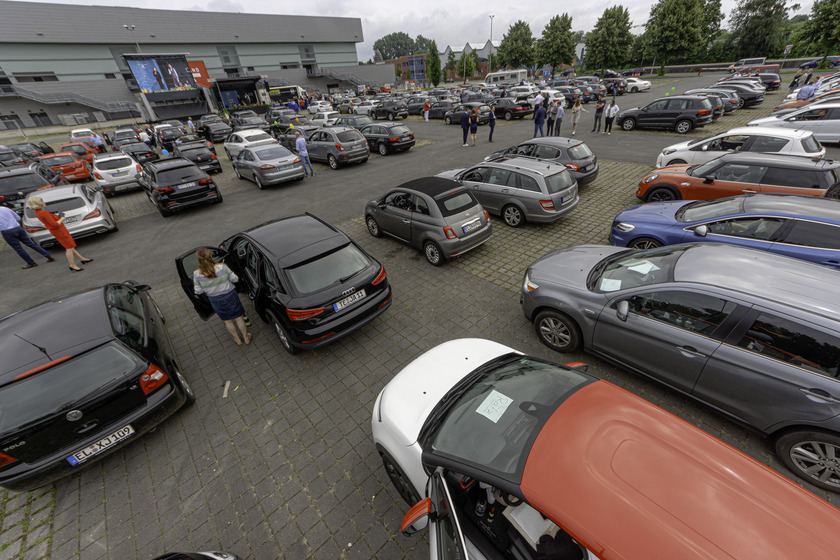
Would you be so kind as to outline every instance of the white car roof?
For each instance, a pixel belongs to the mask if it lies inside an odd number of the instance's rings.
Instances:
[[[82,184],[74,184],[72,185],[60,185],[47,189],[39,190],[28,193],[26,198],[28,199],[35,196],[42,198],[45,202],[49,202],[55,200],[65,199],[71,196],[81,197],[81,190],[79,187],[86,186]]]
[[[247,138],[256,134],[268,134],[261,129],[247,129],[234,132],[238,134],[246,138]]]
[[[764,135],[771,134],[775,136],[795,139],[813,135],[813,132],[808,130],[795,129],[780,127],[763,127],[759,129],[755,127],[737,127],[726,132],[718,134],[717,136],[742,134],[747,135],[761,134]]]

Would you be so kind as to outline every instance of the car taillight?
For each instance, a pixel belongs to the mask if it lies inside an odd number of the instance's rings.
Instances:
[[[321,308],[301,309],[293,309],[287,308],[287,314],[290,319],[294,321],[300,321],[312,318],[317,316],[321,314],[325,311],[325,307],[319,307]]]
[[[302,159],[298,157],[298,158],[295,159],[293,163],[301,163]]]
[[[377,285],[383,281],[386,277],[386,272],[384,266],[382,266],[380,271],[379,273],[374,279],[371,283],[373,286]]]
[[[213,143],[208,141],[207,140],[206,145],[208,148],[212,148],[213,147]]]
[[[276,168],[272,165],[264,164],[265,165],[261,165],[260,168],[262,170],[270,170]]]
[[[174,190],[172,187],[156,187],[154,188],[155,192],[156,192],[161,194],[171,192]]]
[[[206,177],[201,179],[197,182],[200,184],[210,184],[212,181],[212,179],[208,177]]]
[[[102,180],[102,176],[97,172],[95,172],[94,175],[96,179]]]
[[[705,109],[701,109],[703,110],[699,110],[697,113],[698,116],[701,116],[709,114],[709,111]]]
[[[88,214],[82,219],[85,220],[92,218],[99,217],[101,214],[101,210],[97,209]]]
[[[453,229],[452,228],[447,226],[448,227],[444,227],[444,232],[447,239],[456,239],[457,237]]]
[[[578,172],[582,169],[579,165],[572,163],[567,163],[566,166],[568,170]]]
[[[136,166],[137,173],[140,174],[143,172],[143,171],[140,165],[138,163]]]
[[[539,201],[541,206],[546,210],[553,210],[555,209],[554,202],[550,199],[546,199],[548,200],[541,200]]]
[[[343,148],[341,144],[337,143],[334,144],[338,151],[343,151]]]
[[[168,380],[168,376],[153,364],[151,364],[147,370],[142,374],[139,380],[140,385],[145,395],[148,395],[164,385]]]
[[[484,213],[486,220],[486,221],[489,225],[490,221],[490,217],[489,213],[485,210],[484,209]]]
[[[399,137],[390,137],[388,141],[395,142],[399,140]]]
[[[17,459],[9,455],[0,452],[0,468],[4,467],[17,461]]]
[[[213,160],[217,159],[217,158],[216,154],[211,154],[210,159]]]
[[[28,225],[24,226],[24,228],[28,233],[32,233],[45,230],[46,229],[45,227],[35,226],[29,226]]]

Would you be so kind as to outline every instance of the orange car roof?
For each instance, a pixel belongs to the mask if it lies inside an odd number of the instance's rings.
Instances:
[[[739,451],[673,415],[606,381],[597,381],[578,390],[554,412],[534,442],[524,469],[521,487],[525,498],[603,560],[702,559],[752,559],[835,558],[840,547],[840,510]]]

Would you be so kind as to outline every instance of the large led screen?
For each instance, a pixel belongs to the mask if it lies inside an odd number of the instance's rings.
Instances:
[[[185,55],[170,54],[126,55],[126,61],[141,91],[152,101],[180,98],[191,96],[179,92],[192,92],[197,95],[197,87]]]

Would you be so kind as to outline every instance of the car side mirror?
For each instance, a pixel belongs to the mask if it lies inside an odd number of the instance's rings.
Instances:
[[[709,184],[713,183],[715,179],[716,178],[712,175],[705,176],[704,183]]]
[[[705,225],[700,225],[695,228],[694,229],[694,233],[699,236],[704,237],[708,234],[709,230],[708,226],[704,224]]]
[[[625,322],[629,315],[629,302],[626,300],[622,300],[617,303],[616,308],[616,314],[619,320]]]
[[[402,521],[401,529],[403,536],[410,536],[427,528],[430,519],[432,506],[431,499],[427,497],[416,504],[409,510]]]
[[[709,145],[707,144],[703,144],[705,145],[701,146],[701,151],[707,151],[709,147]]]

